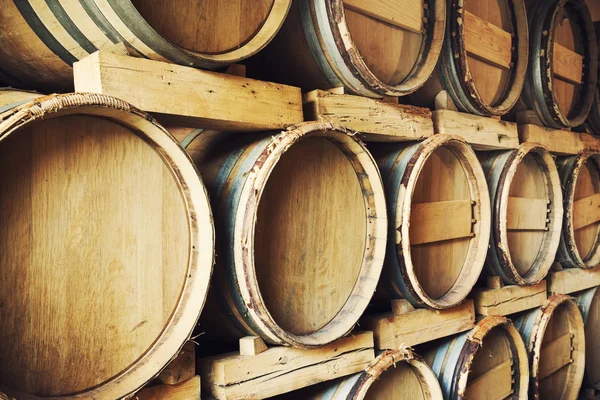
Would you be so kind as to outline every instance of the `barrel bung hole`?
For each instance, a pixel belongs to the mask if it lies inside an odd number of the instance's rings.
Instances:
[[[89,115],[72,115],[40,120],[10,134],[0,145],[0,317],[3,327],[0,331],[0,386],[36,396],[66,396],[104,383],[127,369],[150,348],[170,320],[182,291],[188,265],[189,237],[185,207],[178,185],[158,153],[131,130],[113,121]]]
[[[276,0],[170,0],[166,1],[148,0],[131,0],[137,10],[156,32],[176,45],[190,51],[205,54],[219,54],[229,52],[241,47],[251,40],[259,31],[265,23]]]
[[[325,137],[309,136],[296,143],[285,152],[272,171],[260,199],[255,229],[254,260],[259,287],[268,310],[277,324],[285,330],[297,335],[309,334],[320,329],[333,319],[344,305],[357,282],[364,256],[367,230],[365,202],[360,182],[353,164],[338,143]]]

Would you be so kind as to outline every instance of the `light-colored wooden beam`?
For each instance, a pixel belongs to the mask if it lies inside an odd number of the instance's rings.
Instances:
[[[553,293],[568,294],[591,288],[600,285],[600,266],[592,269],[572,268],[568,268],[558,271],[551,271],[548,275],[548,292]]]
[[[572,342],[573,338],[573,333],[567,333],[543,346],[541,350],[538,377],[539,380],[543,380],[573,361],[572,356],[573,346]]]
[[[544,199],[529,198],[513,197],[509,197],[507,209],[507,230],[547,230],[548,208],[548,200]]]
[[[576,155],[586,150],[596,152],[600,152],[600,139],[591,135],[586,133],[574,132],[566,130],[558,130],[531,124],[518,125],[519,137],[521,142],[534,142],[542,144],[551,152],[558,155]]]
[[[595,194],[575,201],[573,205],[573,229],[576,230],[590,225],[599,221],[600,221],[600,194]]]
[[[573,84],[581,84],[583,77],[583,57],[577,53],[555,42],[554,46],[553,63],[553,73],[559,78]]]
[[[474,300],[476,313],[482,315],[497,315],[504,316],[539,307],[543,305],[547,298],[547,286],[546,281],[542,281],[537,284],[532,286],[524,286],[512,285],[506,286],[496,289],[487,289],[475,288],[472,293],[473,300]]]
[[[413,203],[411,207],[410,224],[409,232],[411,245],[415,245],[467,237],[471,236],[472,228],[472,204],[470,200],[458,200],[454,201],[446,201],[426,203]]]
[[[400,6],[397,0],[344,0],[345,7],[371,17],[415,33],[421,33],[422,29],[424,13],[422,0],[403,0]]]
[[[167,124],[211,129],[253,131],[280,129],[303,121],[302,100],[301,92],[299,88],[236,76],[155,61],[124,56],[108,52],[97,52],[74,64],[75,90],[109,95],[122,99],[141,109],[155,114],[160,121]]]
[[[239,340],[240,355],[247,356],[255,356],[267,350],[268,349],[266,345],[263,340],[259,337],[253,336],[244,337]]]
[[[466,50],[470,55],[487,62],[505,69],[511,69],[512,51],[512,39],[511,34],[467,11],[464,11],[464,37]]]
[[[465,392],[464,399],[476,399],[499,400],[503,400],[514,392],[513,383],[512,359],[509,359],[493,368],[469,382]]]

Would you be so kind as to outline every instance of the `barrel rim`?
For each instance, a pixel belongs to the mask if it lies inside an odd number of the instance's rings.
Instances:
[[[407,287],[413,296],[419,299],[427,306],[436,309],[445,309],[461,303],[468,295],[476,283],[484,267],[489,241],[491,229],[491,209],[486,177],[474,151],[463,138],[454,135],[442,134],[437,134],[416,145],[421,148],[411,159],[403,175],[396,207],[396,219],[394,223],[400,233],[401,240],[395,244],[396,256],[404,279],[411,283]],[[468,182],[471,199],[476,198],[480,201],[473,205],[474,217],[477,221],[472,225],[476,238],[471,238],[467,254],[460,273],[452,287],[444,295],[437,299],[432,298],[426,293],[415,272],[411,254],[410,234],[409,234],[412,199],[417,182],[424,166],[434,152],[441,147],[449,148],[460,162]]]
[[[374,159],[361,142],[348,134],[346,129],[340,125],[328,122],[307,122],[292,127],[272,137],[269,144],[262,152],[250,173],[246,177],[239,204],[245,206],[237,208],[234,237],[234,261],[236,274],[245,279],[237,284],[242,301],[248,305],[247,312],[268,342],[306,348],[322,346],[342,337],[351,331],[368,305],[375,290],[383,267],[387,234],[387,218],[383,185],[380,174]],[[339,147],[344,146],[343,150],[354,168],[363,190],[363,197],[365,201],[365,213],[368,220],[365,234],[366,244],[359,276],[346,302],[335,317],[324,326],[313,333],[302,335],[297,335],[282,329],[269,312],[262,296],[256,275],[253,250],[255,237],[256,214],[264,189],[272,171],[281,157],[291,146],[305,137],[321,136],[330,140]]]
[[[577,297],[577,303],[582,315],[583,321],[586,326],[589,315],[589,308],[595,296],[600,294],[598,285],[597,286],[581,291]],[[600,379],[595,382],[591,380],[587,366],[583,377],[585,378],[586,386],[589,386],[595,389],[600,389]],[[586,337],[586,352],[587,350],[587,338],[588,336],[586,332],[585,339]],[[587,355],[586,360],[587,362]]]
[[[447,16],[448,20],[445,45],[442,58],[445,62],[440,61],[440,69],[444,63],[452,63],[452,68],[446,68],[441,75],[449,75],[445,87],[451,86],[453,90],[448,91],[451,95],[456,105],[468,112],[485,116],[500,116],[506,114],[512,109],[519,99],[525,83],[527,69],[529,61],[529,29],[527,21],[527,14],[524,0],[507,0],[511,9],[512,22],[516,31],[513,35],[512,63],[516,60],[516,67],[509,70],[510,78],[500,99],[493,105],[483,100],[473,80],[468,60],[468,54],[466,48],[464,30],[464,12],[466,8],[464,4],[465,0],[452,0]],[[451,30],[456,30],[456,35],[452,34]]]
[[[426,386],[429,395],[431,399],[443,399],[443,394],[439,382],[435,374],[429,365],[425,362],[423,358],[409,348],[404,347],[397,350],[388,350],[382,353],[373,361],[369,365],[366,369],[358,373],[357,380],[350,391],[350,397],[346,400],[363,400],[371,387],[379,378],[383,374],[392,366],[395,368],[397,363],[407,363],[417,377],[422,386]]]
[[[110,96],[88,93],[69,93],[41,97],[12,109],[0,115],[0,142],[28,124],[39,120],[77,114],[107,117],[129,128],[149,145],[153,146],[171,173],[179,188],[187,216],[189,234],[188,243],[189,249],[187,275],[180,293],[178,302],[170,318],[153,344],[131,365],[115,376],[92,388],[76,393],[53,398],[122,398],[138,390],[152,379],[176,357],[191,336],[205,303],[214,260],[214,230],[207,192],[190,158],[173,137],[149,115],[122,101]],[[19,398],[38,399],[51,398],[35,396],[0,387],[7,394]]]
[[[539,382],[537,378],[539,370],[542,346],[543,339],[550,320],[557,308],[564,305],[568,308],[571,314],[579,324],[581,329],[574,329],[573,336],[573,341],[577,341],[578,344],[585,349],[585,342],[584,325],[582,316],[575,299],[568,295],[560,294],[554,294],[540,307],[540,311],[536,317],[532,330],[533,332],[527,345],[530,356],[530,369],[531,375],[530,384],[531,386],[530,395],[534,395],[539,398]],[[573,360],[572,366],[574,366],[577,379],[571,384],[566,384],[563,394],[565,398],[576,398],[582,384],[585,366],[585,358],[584,353],[578,353],[580,356]]]
[[[311,11],[315,15],[319,12],[316,7],[325,7],[329,26],[325,29],[319,29],[321,37],[325,33],[330,33],[336,46],[334,50],[337,54],[333,57],[328,57],[328,62],[337,65],[341,65],[352,74],[347,79],[339,78],[350,90],[364,96],[375,98],[380,98],[384,96],[404,96],[414,92],[424,85],[435,69],[442,48],[445,31],[446,19],[446,4],[444,0],[426,0],[428,7],[434,14],[433,22],[425,22],[426,27],[422,29],[423,37],[420,52],[414,67],[406,78],[399,85],[389,85],[380,80],[371,70],[356,49],[345,15],[343,0],[311,0]],[[317,25],[321,23],[318,18],[313,18]],[[327,41],[327,38],[320,37],[321,41]]]
[[[501,173],[499,181],[499,189],[496,194],[493,207],[492,240],[500,266],[508,279],[519,285],[533,285],[539,283],[548,273],[553,263],[559,246],[563,219],[563,206],[562,191],[560,183],[560,178],[554,159],[546,147],[538,143],[527,142],[512,151]],[[523,276],[518,272],[513,262],[508,242],[508,232],[506,223],[508,210],[508,200],[513,179],[521,162],[527,155],[536,154],[535,161],[547,177],[546,188],[548,195],[552,200],[550,204],[551,210],[549,217],[551,223],[549,229],[544,235],[538,256],[528,271]]]
[[[575,231],[572,218],[575,199],[574,198],[578,180],[582,169],[589,159],[593,161],[600,175],[600,153],[589,152],[585,152],[578,156],[574,156],[577,160],[572,170],[568,171],[569,177],[564,185],[564,192],[563,198],[564,206],[564,210],[563,224],[561,238],[569,255],[573,260],[565,260],[569,265],[585,269],[594,269],[600,262],[600,230],[594,245],[588,256],[584,259],[581,255],[575,240]]]

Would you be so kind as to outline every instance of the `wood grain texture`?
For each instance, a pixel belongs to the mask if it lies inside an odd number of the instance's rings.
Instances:
[[[426,393],[427,389],[423,387],[424,383],[422,379],[410,364],[406,363],[398,363],[381,375],[379,379],[375,381],[368,391],[364,399],[367,400],[400,400],[404,399],[419,400],[428,400],[429,398]]]
[[[553,271],[548,274],[548,292],[553,293],[568,294],[591,288],[600,285],[600,267],[590,269],[572,268],[567,268],[561,271]]]
[[[573,229],[577,230],[585,227],[600,221],[600,193],[596,193],[592,195],[575,201],[573,207],[574,208],[573,215]]]
[[[175,125],[215,129],[254,130],[277,129],[286,127],[303,121],[301,89],[283,85],[258,81],[247,78],[173,65],[161,62],[117,55],[106,52],[98,52],[74,64],[75,86],[77,91],[106,94],[120,98],[145,111],[157,113],[159,119]]]
[[[565,333],[559,337],[548,342],[546,342],[542,349],[540,357],[544,359],[545,363],[540,363],[540,368],[538,377],[542,381],[572,362],[573,340],[573,335],[570,333]]]
[[[345,7],[395,26],[420,34],[422,30],[424,9],[422,0],[410,0],[402,2],[395,0],[344,0]]]
[[[504,316],[539,307],[544,304],[547,298],[546,287],[546,281],[542,281],[534,286],[523,286],[511,285],[496,289],[483,289],[477,288],[471,293],[474,300],[476,313],[483,315],[499,315]]]
[[[472,380],[468,385],[464,396],[469,399],[503,400],[510,396],[515,391],[512,387],[513,375],[513,360],[508,359],[485,372]]]
[[[455,200],[453,201],[441,201],[437,202],[413,204],[411,213],[410,240],[413,245],[423,244],[461,238],[470,237],[472,230],[472,205],[470,200]]]
[[[572,84],[581,84],[583,77],[583,57],[579,54],[555,42],[554,46],[553,63],[553,71],[556,76]]]
[[[508,207],[507,222],[506,222],[508,230],[537,230],[544,231],[546,230],[548,209],[548,200],[544,199],[535,198],[513,197],[509,197]]]
[[[133,396],[132,400],[162,400],[166,399],[173,400],[200,400],[200,394],[201,386],[200,377],[197,376],[192,379],[171,385],[166,384],[162,385],[145,388],[140,391]]]
[[[196,343],[192,341],[188,341],[184,346],[175,359],[169,363],[169,364],[160,374],[156,379],[156,381],[164,384],[174,385],[192,379],[196,374]]]
[[[573,208],[571,217],[573,226],[576,246],[582,258],[586,259],[596,246],[600,233],[600,221],[596,218],[598,210],[597,209],[598,194],[600,194],[600,172],[597,165],[592,159],[588,159],[580,171],[575,187]]]
[[[575,155],[580,154],[585,150],[596,152],[600,152],[600,139],[590,134],[549,128],[531,124],[518,124],[519,137],[521,142],[535,142],[541,144],[554,154],[561,155]]]
[[[490,23],[467,11],[464,14],[464,37],[466,50],[469,54],[492,64],[510,70],[512,58],[512,38],[510,33]]]

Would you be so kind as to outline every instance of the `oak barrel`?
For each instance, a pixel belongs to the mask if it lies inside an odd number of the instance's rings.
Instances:
[[[529,392],[530,398],[565,400],[577,400],[584,374],[585,362],[585,337],[583,320],[576,303],[569,296],[557,294],[550,297],[542,307],[522,314],[515,317],[514,323],[521,334],[528,350],[530,363],[530,385]]]
[[[528,1],[528,13],[530,29],[530,54],[540,56],[532,56],[523,92],[523,100],[528,109],[535,111],[544,125],[558,129],[578,126],[584,123],[589,113],[595,95],[598,72],[598,52],[594,28],[587,5],[584,0],[561,0],[535,1]]]
[[[563,192],[564,214],[560,245],[557,254],[557,261],[567,267],[592,268],[600,264],[600,154],[586,153],[578,156],[558,157],[557,162]]]
[[[108,48],[121,41],[133,52],[146,58],[189,66],[212,69],[240,61],[258,52],[273,38],[283,23],[292,0],[196,0],[174,1],[138,0],[89,0],[73,1],[51,0],[46,1],[30,0],[17,1],[0,0],[0,76],[8,79],[7,83],[20,87],[24,85],[48,91],[73,89],[71,64],[98,50]]]
[[[600,303],[600,292],[597,287],[582,291],[577,298],[577,302],[581,311],[585,327],[585,342],[586,340],[585,361],[586,365],[584,382],[586,386],[591,388],[600,389]]]
[[[298,86],[304,90],[323,89],[342,87],[353,93],[374,98],[385,96],[401,96],[411,93],[422,85],[432,73],[438,59],[443,39],[446,7],[445,0],[294,0],[289,15],[280,32],[262,55],[261,60],[269,71],[267,78]]]
[[[475,284],[483,268],[489,242],[491,213],[489,195],[484,173],[474,151],[464,140],[455,136],[438,134],[422,142],[407,144],[386,144],[373,150],[382,173],[388,207],[389,230],[386,258],[378,296],[385,296],[389,299],[404,298],[417,307],[429,307],[439,309],[451,307],[463,301]]]
[[[380,175],[374,160],[361,143],[348,135],[342,127],[329,123],[305,123],[279,133],[270,132],[256,135],[232,135],[218,144],[209,146],[202,133],[188,144],[209,189],[214,211],[218,241],[216,269],[210,299],[211,312],[203,313],[200,330],[217,339],[228,340],[248,335],[259,336],[269,343],[305,347],[324,345],[341,337],[351,330],[367,306],[375,290],[383,264],[387,223],[384,194]],[[206,152],[194,147],[198,139]]]
[[[1,256],[0,309],[3,327],[0,334],[0,393],[16,399],[73,398],[118,399],[133,393],[153,378],[176,356],[192,334],[205,302],[214,259],[214,231],[207,193],[192,162],[174,138],[148,115],[117,99],[102,95],[78,93],[42,97],[38,94],[0,89],[0,252]]]
[[[519,333],[510,320],[500,316],[489,316],[479,321],[472,330],[444,341],[426,355],[426,359],[439,379],[445,400],[459,400],[463,399],[476,400],[501,399],[511,398],[526,399],[528,387],[529,373],[527,349]]]
[[[519,98],[523,87],[529,58],[528,47],[528,31],[526,10],[524,0],[448,0],[445,39],[436,72],[423,88],[412,97],[413,102],[433,108],[435,96],[444,89],[460,111],[485,116],[497,116],[505,114],[515,105]]]
[[[402,400],[442,400],[442,392],[436,376],[427,363],[410,349],[404,348],[399,350],[391,350],[383,352],[364,370],[358,373],[332,381],[326,382],[277,397],[277,399],[312,400],[385,400],[389,399]]]
[[[533,285],[545,278],[554,260],[559,245],[563,218],[563,203],[560,179],[554,159],[544,146],[534,143],[523,143],[516,149],[508,151],[482,152],[478,154],[487,178],[492,207],[492,226],[486,266],[489,274],[500,276],[506,284]]]

